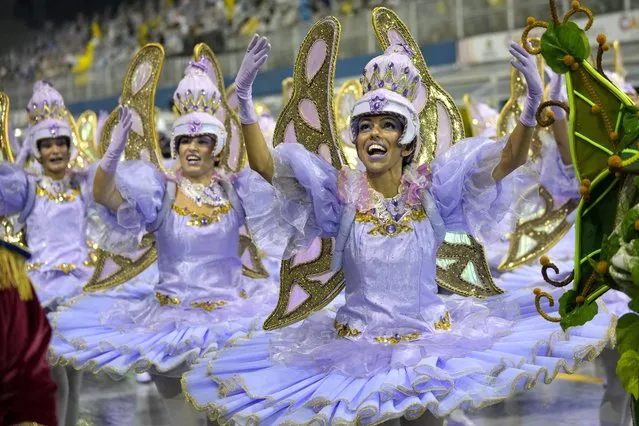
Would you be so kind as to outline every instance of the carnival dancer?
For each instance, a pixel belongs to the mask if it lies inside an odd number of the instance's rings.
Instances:
[[[26,273],[25,262],[31,255],[23,245],[0,238],[0,390],[0,425],[36,425],[53,426],[57,425],[56,412],[55,387],[46,358],[47,349],[51,336],[51,330],[44,311],[40,304]]]
[[[81,293],[83,286],[91,277],[91,268],[84,266],[89,257],[86,243],[87,207],[92,203],[86,170],[69,170],[68,165],[74,150],[71,140],[71,129],[62,95],[47,81],[37,81],[28,105],[29,125],[25,142],[26,148],[42,167],[42,175],[30,175],[20,166],[0,161],[0,215],[18,215],[18,223],[25,227],[27,245],[33,254],[26,266],[29,277],[35,288],[40,301],[47,312],[53,311],[62,303]],[[60,425],[76,425],[81,374],[71,369],[52,368],[53,377],[58,387],[56,396],[58,421]]]
[[[180,117],[173,123],[171,149],[180,166],[171,180],[148,160],[118,162],[124,150],[135,112],[127,107],[119,107],[119,117],[108,148],[100,162],[95,178],[94,189],[95,200],[104,207],[102,213],[108,231],[101,240],[105,247],[126,250],[132,241],[136,244],[146,232],[154,233],[156,239],[160,277],[154,294],[141,300],[122,300],[86,295],[54,316],[56,334],[61,340],[53,343],[55,361],[97,374],[102,373],[117,379],[129,371],[149,372],[166,405],[172,425],[197,424],[199,415],[185,402],[178,379],[198,358],[208,351],[215,352],[234,339],[258,329],[264,318],[277,299],[277,286],[265,280],[248,279],[242,275],[242,263],[238,254],[239,228],[246,223],[253,235],[258,235],[273,226],[268,214],[274,198],[272,188],[256,173],[247,168],[236,174],[228,173],[222,161],[222,154],[230,138],[219,114],[233,114],[225,105],[222,93],[215,82],[219,71],[212,61],[203,56],[190,63],[173,97]]]
[[[247,424],[333,424],[378,423],[402,417],[418,418],[427,410],[442,418],[457,409],[478,409],[509,397],[517,390],[531,388],[540,379],[550,383],[561,369],[572,371],[583,361],[596,356],[609,342],[610,317],[603,313],[594,319],[599,326],[576,330],[569,336],[537,315],[530,292],[501,295],[480,301],[460,297],[440,298],[435,281],[435,254],[446,230],[462,229],[485,237],[510,202],[511,174],[526,161],[542,90],[534,59],[516,44],[511,44],[512,64],[525,76],[528,87],[525,109],[514,132],[497,142],[480,138],[459,141],[428,164],[419,164],[435,147],[426,142],[419,116],[429,101],[437,98],[444,108],[451,104],[429,74],[422,57],[404,25],[391,11],[380,7],[372,12],[378,35],[386,44],[386,52],[367,63],[362,78],[365,94],[352,109],[352,130],[358,154],[367,171],[337,170],[327,160],[340,158],[331,131],[331,90],[340,24],[332,17],[316,23],[303,43],[295,66],[296,92],[278,121],[285,126],[284,142],[271,152],[260,138],[246,138],[250,165],[272,183],[280,201],[281,231],[288,234],[287,257],[309,246],[318,237],[335,237],[330,271],[343,270],[347,303],[334,314],[325,310],[306,319],[299,327],[249,337],[203,360],[183,376],[183,388],[192,403],[222,423]],[[283,266],[280,303],[264,327],[273,329],[309,314],[336,294],[340,278],[310,285],[298,274],[288,283],[284,273],[291,273],[299,261],[294,257]],[[266,41],[254,39],[237,75],[236,86],[246,92],[241,107],[250,112],[250,87],[268,52]],[[258,124],[243,118],[246,129],[259,134]],[[324,270],[317,264],[309,273],[324,278]],[[319,156],[304,148],[317,141]],[[429,122],[435,128],[452,129],[444,123]],[[323,130],[314,135],[303,126]],[[451,118],[452,109],[438,119]]]

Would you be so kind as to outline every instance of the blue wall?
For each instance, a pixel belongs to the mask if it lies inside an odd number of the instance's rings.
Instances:
[[[269,71],[259,74],[253,89],[253,94],[257,97],[277,94],[281,93],[281,81],[293,75],[293,66]],[[456,43],[452,41],[422,46],[421,50],[429,66],[452,64],[456,61]],[[366,55],[357,57],[339,59],[336,68],[336,78],[343,78],[355,76],[359,76],[364,66],[373,56]],[[75,103],[67,106],[73,114],[77,115],[88,109],[96,111],[104,110],[111,111],[117,106],[118,96],[107,98]],[[158,88],[156,95],[156,105],[162,108],[166,108],[172,96],[176,86],[170,87]],[[233,78],[225,78],[226,87],[233,83]]]

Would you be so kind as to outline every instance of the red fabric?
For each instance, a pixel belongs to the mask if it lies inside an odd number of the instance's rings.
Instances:
[[[55,394],[56,390],[47,361],[47,350],[51,337],[51,329],[44,312],[34,292],[33,300],[26,302],[20,300],[17,290],[13,289],[0,290],[0,426],[11,425],[23,422],[34,422],[48,426],[56,426]]]

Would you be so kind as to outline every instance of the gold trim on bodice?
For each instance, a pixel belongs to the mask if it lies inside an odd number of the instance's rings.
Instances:
[[[188,226],[201,227],[208,226],[221,220],[221,217],[229,213],[231,209],[231,205],[229,201],[219,206],[213,207],[211,213],[207,214],[202,214],[191,211],[187,208],[180,207],[174,204],[172,208],[178,215],[192,217],[187,223]]]
[[[399,221],[396,221],[391,218],[383,219],[376,215],[372,211],[364,212],[357,211],[354,221],[371,223],[374,227],[367,233],[371,235],[379,235],[392,237],[400,234],[404,232],[411,232],[414,230],[409,224],[412,222],[421,222],[427,218],[427,214],[422,206],[412,207]]]
[[[51,201],[58,203],[72,202],[76,200],[76,199],[80,194],[80,189],[76,188],[72,189],[70,193],[65,192],[53,193],[40,186],[36,187],[36,195],[46,197]]]

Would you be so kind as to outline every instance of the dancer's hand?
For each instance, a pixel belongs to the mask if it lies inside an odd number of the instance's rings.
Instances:
[[[523,75],[527,85],[527,94],[522,113],[520,116],[520,122],[527,127],[536,127],[536,113],[537,109],[541,103],[543,95],[543,88],[535,57],[527,52],[524,48],[515,42],[511,42],[509,50],[510,54],[515,58],[511,61],[511,65]]]
[[[100,161],[100,166],[107,174],[112,175],[114,174],[121,156],[125,148],[127,139],[132,126],[132,114],[128,107],[124,106],[119,106],[118,112],[119,118],[118,122],[113,131],[110,143],[107,150]]]
[[[235,80],[236,93],[239,101],[239,113],[242,124],[255,124],[258,120],[253,108],[252,99],[252,88],[257,74],[268,58],[271,46],[266,37],[262,37],[255,33],[249,45]]]

